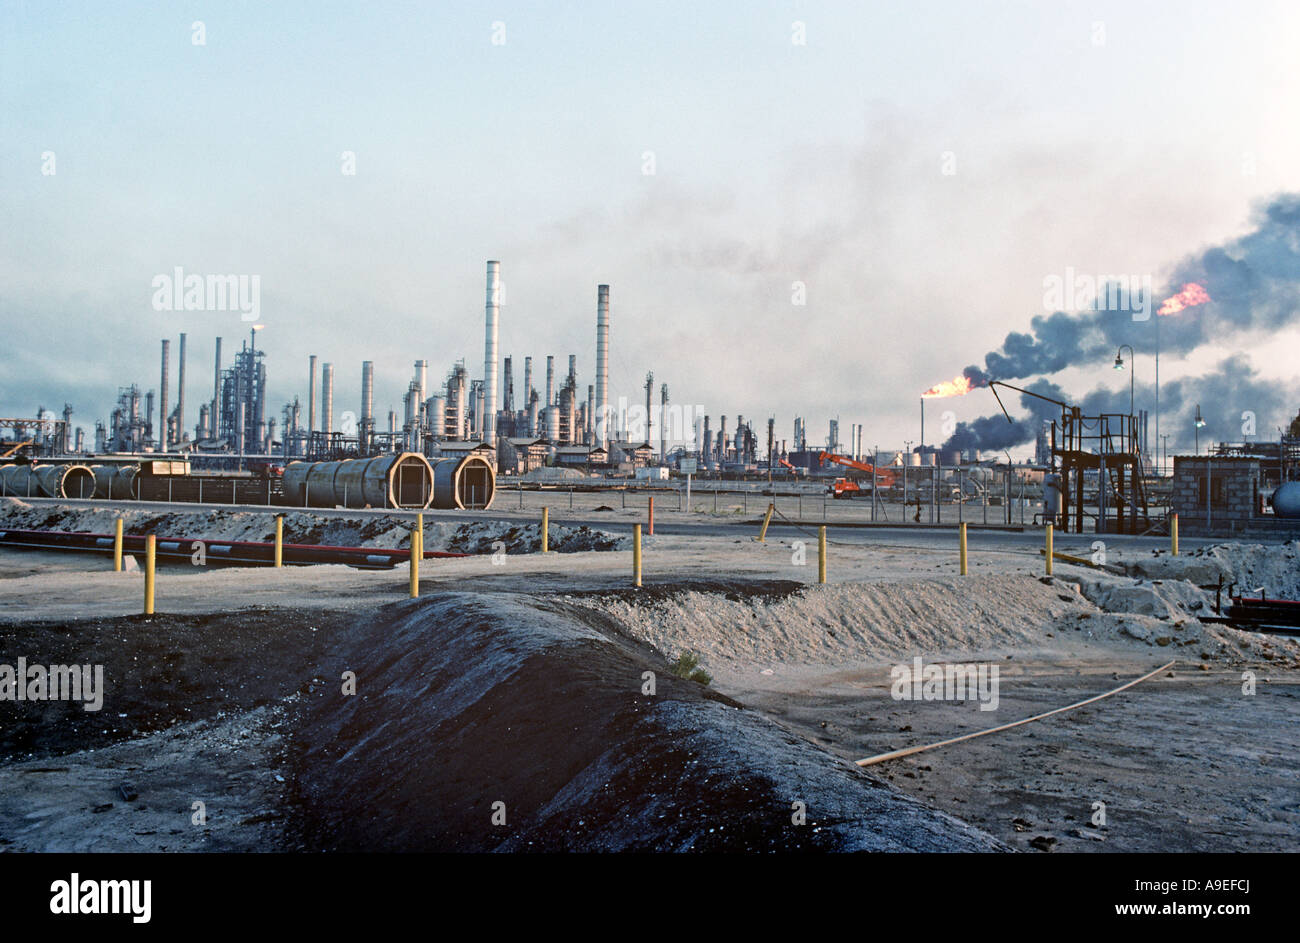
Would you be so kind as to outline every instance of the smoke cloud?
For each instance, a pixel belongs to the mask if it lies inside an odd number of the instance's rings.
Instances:
[[[1210,304],[1186,309],[1173,316],[1133,320],[1144,315],[1139,299],[1129,297],[1127,306],[1107,306],[1104,299],[1124,296],[1122,292],[1098,288],[1093,309],[1078,313],[1057,312],[1032,318],[1030,332],[1010,332],[999,348],[986,354],[983,368],[972,364],[963,373],[976,385],[986,385],[989,379],[1014,379],[1052,373],[1108,355],[1123,343],[1154,345],[1154,331],[1159,330],[1160,350],[1182,355],[1226,334],[1259,329],[1276,329],[1300,321],[1300,194],[1281,194],[1255,211],[1252,217],[1254,229],[1243,237],[1187,257],[1175,265],[1169,283],[1176,287],[1192,282],[1205,286],[1213,300]]]
[[[1236,355],[1223,359],[1212,372],[1199,377],[1175,380],[1162,385],[1160,393],[1161,428],[1174,444],[1191,440],[1198,405],[1204,424],[1199,433],[1201,442],[1240,441],[1247,435],[1269,438],[1278,435],[1279,430],[1286,427],[1296,404],[1288,400],[1287,390],[1260,376],[1244,355]],[[1060,419],[1059,406],[1021,394],[1019,403],[1027,415],[1013,418],[1011,424],[1001,413],[958,424],[955,433],[943,444],[944,449],[975,449],[994,451],[1031,443],[1044,420]],[[1041,379],[1025,385],[1026,389],[1079,406],[1085,415],[1129,412],[1129,389],[1098,388],[1076,400],[1056,383]],[[1137,384],[1134,395],[1139,403],[1154,403],[1154,386],[1149,384]],[[1153,454],[1160,443],[1151,440],[1148,445]]]
[[[1275,330],[1300,322],[1300,194],[1289,193],[1276,196],[1253,211],[1251,232],[1227,243],[1189,255],[1174,266],[1169,282],[1176,288],[1192,282],[1206,287],[1213,301],[1166,316],[1151,315],[1145,320],[1133,320],[1152,310],[1149,299],[1129,297],[1127,306],[1106,305],[1105,299],[1123,296],[1099,287],[1093,308],[1077,313],[1057,312],[1032,318],[1029,332],[1010,332],[999,348],[986,354],[983,367],[971,364],[962,373],[975,386],[985,386],[993,379],[1011,380],[1053,374],[1069,367],[1108,360],[1123,343],[1147,351],[1155,348],[1157,331],[1160,351],[1183,356],[1210,342],[1241,332]],[[1162,429],[1168,421],[1171,437],[1186,438],[1198,397],[1206,424],[1201,438],[1240,441],[1244,412],[1254,413],[1259,434],[1272,433],[1277,423],[1285,421],[1285,407],[1275,386],[1261,380],[1244,356],[1223,361],[1213,374],[1196,380],[1175,381],[1161,387]],[[1058,408],[1029,397],[1021,399],[1030,416],[1008,424],[1000,414],[960,424],[944,448],[1001,450],[1032,441],[1042,418],[1056,418]],[[1069,399],[1055,384],[1025,386],[1081,406],[1086,414],[1128,411],[1127,397],[1104,389],[1093,390],[1080,402]],[[1154,390],[1142,386],[1139,401],[1149,406],[1154,403]]]

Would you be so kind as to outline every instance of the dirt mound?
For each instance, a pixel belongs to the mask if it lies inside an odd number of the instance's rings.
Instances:
[[[784,593],[719,592],[717,587],[668,586],[655,593],[606,593],[574,597],[575,603],[614,618],[633,638],[649,644],[671,661],[684,651],[700,653],[706,670],[729,663],[740,666],[905,660],[921,653],[932,657],[1089,645],[1170,647],[1171,652],[1184,658],[1231,663],[1262,658],[1300,663],[1300,642],[1199,623],[1190,610],[1198,601],[1208,615],[1200,589],[1170,582],[1154,592],[1150,583],[1138,588],[1126,577],[1086,582],[1086,588],[1063,579],[1010,575],[804,586]]]
[[[541,539],[541,523],[515,524],[493,521],[460,525],[445,541],[444,550],[479,554],[492,553],[501,550],[508,554],[539,552]],[[548,550],[564,553],[590,551],[630,550],[632,542],[630,537],[619,537],[584,526],[574,527],[551,522],[548,534]]]
[[[523,597],[447,593],[399,605],[337,647],[330,672],[356,671],[358,694],[346,697],[327,687],[304,699],[297,739],[303,748],[296,761],[297,839],[301,847],[334,850],[990,850],[1001,847],[985,834],[896,794],[846,762],[693,682],[676,679],[651,651],[621,637],[619,628],[590,608]],[[655,672],[655,694],[644,693],[645,672]],[[807,810],[807,824],[794,824],[798,802]]]
[[[1300,599],[1300,539],[1273,545],[1227,543],[1201,548],[1173,556],[1165,551],[1154,551],[1150,559],[1136,561],[1127,565],[1126,570],[1130,575],[1155,579],[1185,580],[1202,587],[1214,586],[1222,579],[1224,585],[1235,582],[1237,591],[1256,591],[1262,587],[1270,597]]]

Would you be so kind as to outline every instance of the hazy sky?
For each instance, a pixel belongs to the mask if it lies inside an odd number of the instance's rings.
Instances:
[[[225,337],[226,363],[247,329],[237,313],[154,311],[152,279],[181,265],[187,273],[259,275],[272,411],[306,390],[308,354],[336,364],[335,411],[358,408],[361,360],[376,361],[376,411],[398,408],[415,359],[428,358],[435,384],[458,358],[482,376],[484,261],[499,258],[506,290],[499,351],[515,356],[518,399],[525,357],[577,357],[581,390],[593,381],[596,284],[612,285],[612,394],[638,400],[647,369],[678,403],[698,403],[714,416],[776,417],[778,439],[801,414],[819,441],[830,417],[866,424],[866,446],[896,447],[917,437],[919,392],[959,372],[1044,311],[1044,277],[1075,272],[1152,274],[1159,293],[1180,258],[1245,232],[1253,205],[1279,192],[1299,190],[1300,8],[1288,3],[387,3],[64,3],[0,3],[0,416],[73,405],[75,424],[106,420],[119,385],[157,388],[159,340],[189,334],[188,427],[210,394],[213,337]],[[1243,354],[1261,375],[1296,388],[1296,328],[1274,337],[1231,336],[1182,360],[1161,356],[1161,382],[1197,375],[1230,354]],[[1127,378],[1105,360],[1052,377],[1075,394],[1109,382],[1127,407]],[[992,395],[983,390],[939,405],[965,420],[997,411]],[[1137,347],[1138,382],[1151,380],[1151,352]],[[806,284],[806,305],[792,304],[793,283]],[[342,173],[344,151],[355,153],[355,175]]]

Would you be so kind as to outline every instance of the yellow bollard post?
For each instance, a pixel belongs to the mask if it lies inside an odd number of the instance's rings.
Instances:
[[[419,592],[419,567],[423,552],[421,531],[418,527],[411,531],[409,559],[409,598],[418,598]]]
[[[1171,550],[1173,556],[1179,556],[1179,519],[1178,514],[1174,513],[1171,518]]]
[[[641,587],[642,583],[642,557],[641,524],[635,524],[633,531],[633,582],[635,587]]]
[[[770,502],[766,513],[764,519],[761,531],[759,537],[757,538],[759,542],[765,542],[765,536],[774,512],[774,502]]]
[[[541,553],[548,553],[549,514],[549,507],[543,507],[542,512],[541,539]]]
[[[114,568],[114,572],[121,572],[123,568],[123,518],[117,518],[115,522],[114,543]]]
[[[648,535],[654,536],[654,497],[652,494],[648,499]]]
[[[959,526],[960,567],[960,575],[964,576],[968,575],[967,528],[967,524],[963,521]]]
[[[144,604],[144,615],[154,615],[155,589],[156,541],[155,535],[151,534],[145,537],[146,558]]]
[[[1053,526],[1050,522],[1046,524],[1045,532],[1046,548],[1046,575],[1051,576],[1053,573]]]
[[[275,518],[275,535],[274,558],[274,567],[278,568],[282,568],[283,550],[283,532],[284,514],[277,514]]]
[[[826,559],[827,555],[826,534],[826,526],[822,524],[819,528],[818,574],[818,581],[821,585],[826,583]]]

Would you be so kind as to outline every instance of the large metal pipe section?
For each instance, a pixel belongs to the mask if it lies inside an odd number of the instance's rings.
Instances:
[[[21,497],[30,495],[29,488],[30,465],[7,464],[0,467],[0,495]],[[35,487],[33,482],[30,487]]]
[[[597,446],[606,447],[609,436],[606,428],[608,412],[608,368],[610,317],[609,285],[598,285],[597,335],[596,342],[596,388],[595,392],[597,413],[595,419],[597,433],[596,442]]]
[[[170,343],[169,339],[162,339],[161,344],[161,364],[160,401],[159,405],[160,413],[159,433],[157,437],[161,450],[166,451],[170,445],[168,400],[169,402],[169,361]]]
[[[31,466],[10,464],[0,468],[0,489],[5,495],[58,498],[90,498],[95,496],[96,484],[94,472],[87,466],[76,464],[63,465],[57,464]]]
[[[486,295],[484,383],[483,391],[484,401],[484,411],[479,423],[485,441],[495,447],[498,403],[498,337],[500,300],[499,261],[487,261]]]
[[[138,467],[130,465],[90,465],[95,481],[95,497],[103,499],[129,499],[137,496],[137,481]]]
[[[423,455],[412,452],[401,452],[365,459],[324,462],[292,462],[285,469],[283,479],[285,502],[295,506],[332,507],[424,508],[428,506],[434,494],[433,469]]]
[[[316,429],[317,403],[316,397],[317,393],[317,355],[310,355],[309,360],[309,404],[308,431],[309,437]]]
[[[185,401],[186,334],[182,332],[179,336],[178,363],[177,405],[176,441],[178,444],[183,442],[185,438],[185,417],[184,413]]]
[[[324,363],[322,367],[322,415],[321,420],[323,432],[328,436],[333,432],[333,363]]]
[[[460,458],[446,458],[436,462],[433,468],[433,479],[434,483],[432,507],[440,509],[485,509],[490,507],[495,495],[495,471],[487,460],[478,455],[471,454]]]

